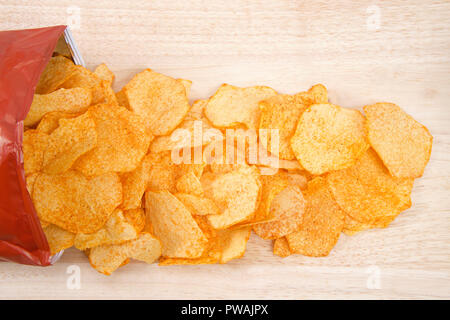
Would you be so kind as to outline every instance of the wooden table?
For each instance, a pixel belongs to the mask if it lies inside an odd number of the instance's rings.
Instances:
[[[252,235],[245,258],[223,265],[159,267],[136,262],[122,268],[109,277],[103,276],[90,267],[83,253],[70,249],[54,267],[42,268],[0,262],[0,298],[107,298],[198,299],[221,298],[235,299],[372,298],[450,298],[450,30],[450,3],[446,1],[326,1],[212,1],[139,1],[83,0],[74,6],[71,1],[20,1],[0,0],[0,30],[36,27],[69,23],[86,62],[91,68],[105,61],[117,75],[116,90],[120,88],[134,73],[147,67],[169,75],[192,80],[191,100],[208,97],[224,82],[241,86],[260,84],[270,86],[281,92],[290,93],[302,91],[319,82],[328,87],[331,102],[346,107],[358,107],[380,101],[390,101],[396,103],[429,128],[434,137],[433,152],[424,176],[416,181],[412,196],[413,207],[400,215],[388,229],[363,232],[352,237],[343,235],[330,255],[325,258],[310,258],[298,255],[283,259],[272,255],[272,244]],[[70,273],[80,267],[81,288],[77,289],[70,285]]]

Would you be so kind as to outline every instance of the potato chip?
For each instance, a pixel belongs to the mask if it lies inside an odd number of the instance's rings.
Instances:
[[[141,208],[137,208],[135,209],[125,210],[123,213],[124,216],[126,221],[133,226],[137,233],[139,233],[144,230],[146,222],[146,218],[144,210]]]
[[[185,258],[196,258],[200,257],[206,248],[207,244],[207,239],[199,227],[189,211],[177,198],[167,191],[155,192],[148,191],[145,195],[145,204],[147,219],[151,222],[155,236],[161,241],[162,247],[162,253],[164,257]]]
[[[108,81],[104,80],[102,80],[100,85],[100,89],[102,90],[103,99],[103,103],[105,104],[114,105],[118,106],[119,104],[117,97],[112,88],[110,83]]]
[[[276,91],[268,87],[260,86],[241,88],[227,84],[223,84],[209,100],[204,113],[214,126],[223,128],[230,127],[234,127],[240,124],[244,124],[250,129],[257,129],[260,121],[260,111],[258,105],[259,101],[264,100],[272,96],[276,95]]]
[[[271,142],[272,138],[270,131],[268,134],[267,149],[273,154],[279,153],[279,159],[291,160],[295,160],[295,155],[290,146],[290,141],[295,132],[300,117],[307,108],[313,104],[327,103],[328,101],[326,88],[321,85],[315,85],[306,92],[302,92],[294,95],[278,94],[267,99],[259,102],[259,107],[261,110],[261,116],[259,124],[260,129],[278,130],[279,140],[278,145],[273,146]]]
[[[200,147],[196,148],[192,148],[191,151],[191,158],[192,156],[190,163],[183,163],[183,162],[177,165],[176,164],[177,172],[177,178],[183,177],[182,176],[190,173],[194,174],[197,178],[200,178],[204,171],[207,165],[204,161],[203,159],[199,162],[196,163],[194,158],[194,154],[197,152],[201,152],[203,148]]]
[[[414,178],[421,177],[430,158],[433,138],[426,127],[420,124],[395,104],[387,103],[378,103],[373,105],[365,106],[364,111],[367,117],[368,137],[371,145],[378,154],[391,175],[401,178]]]
[[[325,178],[317,177],[309,182],[304,194],[307,204],[306,208],[300,228],[296,232],[286,235],[287,242],[291,252],[308,256],[327,256],[337,242],[343,227],[345,214],[339,207],[327,185]]]
[[[212,127],[207,119],[197,113],[199,111],[196,104],[206,104],[205,100],[204,101],[196,102],[177,129],[167,136],[158,136],[153,142],[151,146],[151,152],[157,153],[174,149],[191,148],[200,147],[216,140],[215,137],[206,134],[207,130],[211,129]]]
[[[75,88],[71,89],[60,89],[51,93],[43,95],[35,94],[29,112],[24,121],[24,126],[35,126],[47,113],[55,111],[62,111],[74,113],[83,112],[88,108],[92,100],[92,95],[90,90],[82,88]]]
[[[200,181],[198,177],[192,171],[183,175],[179,178],[178,179],[176,183],[176,188],[179,193],[184,193],[199,196],[203,195],[203,189]]]
[[[70,169],[75,161],[82,155],[91,150],[97,145],[97,135],[95,122],[88,112],[76,118],[70,119],[61,119],[59,123],[59,127],[49,135],[47,147],[44,154],[43,161],[43,172],[51,174],[56,174],[64,172]]]
[[[355,220],[365,224],[371,224],[375,223],[380,219],[398,215],[401,211],[405,210],[411,206],[410,194],[413,186],[413,179],[396,178],[391,176],[373,149],[369,149],[357,162],[354,166],[343,170],[330,173],[327,177],[328,184],[337,202],[342,209]]]
[[[52,112],[46,113],[42,118],[37,127],[36,128],[38,131],[43,133],[50,134],[59,127],[59,120],[62,119],[70,119],[75,118],[81,115],[83,113],[74,113],[63,111],[54,111]]]
[[[218,175],[211,181],[202,177],[201,181],[206,196],[215,202],[217,206],[221,209],[222,213],[217,215],[208,215],[208,222],[216,229],[223,229],[239,223],[247,222],[253,218],[258,207],[260,196],[261,183],[260,183],[258,170],[254,167],[244,167],[227,173]]]
[[[212,200],[203,197],[190,194],[182,193],[176,193],[175,195],[179,201],[181,201],[188,210],[194,215],[215,215],[221,213],[219,209]]]
[[[103,63],[99,65],[98,65],[94,71],[94,72],[99,78],[108,82],[110,86],[114,81],[115,79],[115,76],[113,72],[106,66],[107,65]]]
[[[257,224],[253,226],[253,229],[257,235],[264,239],[276,239],[284,236],[298,230],[302,222],[306,204],[299,186],[288,186],[278,193],[273,199],[270,204],[270,210],[274,218],[272,221]]]
[[[175,79],[182,84],[185,89],[186,95],[188,97],[190,93],[191,85],[192,87],[192,82],[191,80],[183,79]]]
[[[303,104],[309,106],[313,105],[314,104],[327,104],[328,102],[328,95],[326,87],[321,84],[318,84],[313,86],[306,92],[301,92],[296,94],[297,96],[303,100]]]
[[[126,172],[133,171],[139,164],[147,152],[148,148],[153,137],[149,131],[145,129],[145,124],[142,118],[122,107],[111,105],[97,105],[89,108],[88,113],[92,116],[95,121],[98,139],[98,143],[96,147],[79,158],[73,167],[80,171],[87,176],[100,175],[109,172]]]
[[[26,187],[29,194],[31,197],[33,190],[34,184],[39,173],[33,173],[35,174],[31,174],[27,176],[26,177]]]
[[[193,120],[201,120],[205,122],[209,123],[209,121],[204,115],[204,111],[206,106],[208,102],[208,100],[196,100],[191,107],[186,115],[184,119],[184,121]]]
[[[261,116],[259,125],[259,129],[278,130],[279,140],[279,144],[272,146],[271,133],[268,133],[268,150],[273,154],[278,153],[281,159],[291,160],[296,159],[290,145],[290,139],[294,134],[299,119],[302,113],[306,110],[307,106],[303,104],[303,100],[295,95],[280,95],[280,94],[259,102],[259,107],[261,110]]]
[[[283,258],[288,256],[291,255],[290,249],[287,241],[285,237],[280,237],[282,238],[275,239],[273,245],[273,253]]]
[[[47,147],[49,138],[47,134],[42,133],[36,130],[27,130],[23,136],[23,146],[22,144],[24,159],[24,165],[25,175],[27,176],[41,171],[43,166],[44,154]]]
[[[126,241],[135,239],[138,237],[138,233],[133,225],[126,220],[121,210],[115,210],[103,227],[96,232],[87,234],[85,233],[77,233],[74,240],[75,247],[80,250],[85,250],[88,248],[96,247],[102,245],[120,244]]]
[[[54,255],[61,251],[66,249],[72,247],[74,243],[75,234],[65,230],[55,225],[51,224],[47,224],[47,226],[43,227],[43,230],[47,239],[50,249],[51,254]]]
[[[343,169],[353,165],[360,156],[366,151],[369,146],[367,141],[365,125],[365,120],[361,113],[357,110],[346,109],[329,104],[319,104],[312,106],[304,112],[300,119],[295,133],[291,140],[291,146],[297,158],[302,166],[312,174],[319,175],[330,171]]]
[[[60,87],[68,89],[73,88],[83,88],[88,89],[92,91],[92,104],[104,103],[104,96],[103,91],[101,87],[102,79],[96,75],[96,74],[82,66],[76,65],[73,74],[62,83]]]
[[[76,67],[72,61],[62,56],[56,56],[51,58],[49,62],[43,72],[36,87],[35,94],[47,94],[52,92],[59,88],[75,71]]]
[[[123,89],[128,101],[130,110],[143,117],[146,121],[154,135],[167,135],[179,125],[185,116],[189,109],[189,105],[185,88],[183,84],[175,79],[155,72],[149,69],[147,69],[133,77],[133,78]]]
[[[139,166],[133,171],[121,174],[121,178],[123,189],[123,202],[121,206],[124,210],[134,209],[140,207],[144,193],[148,185],[150,177],[150,173],[152,169],[152,157],[147,155],[144,158]]]
[[[291,170],[303,170],[303,168],[300,163],[296,160],[291,160],[277,159],[276,157],[270,156],[268,163],[262,163],[258,162],[258,167],[263,168],[274,169],[274,173],[278,172],[278,170],[276,169]]]
[[[170,151],[165,153],[160,153],[156,154],[152,153],[149,154],[150,162],[151,163],[148,184],[148,189],[154,191],[158,191],[167,190],[171,192],[176,192],[176,181],[178,173],[177,172],[177,167],[172,163]]]
[[[159,265],[163,266],[176,265],[188,265],[211,264],[218,263],[220,259],[221,255],[221,245],[218,236],[217,231],[210,226],[205,216],[193,216],[199,227],[208,240],[208,243],[202,255],[198,258],[191,259],[189,258],[175,258],[161,257]]]
[[[299,173],[292,172],[288,172],[287,174],[287,178],[289,182],[290,185],[294,185],[299,187],[301,190],[305,190],[306,189],[308,180],[306,176]]]
[[[260,179],[261,183],[261,200],[255,215],[251,222],[251,224],[270,221],[275,218],[275,212],[270,210],[273,199],[284,189],[289,185],[287,174],[282,172],[272,175],[261,175]]]
[[[122,88],[122,90],[116,93],[116,99],[119,105],[124,107],[130,110],[130,107],[129,102],[124,90]]]
[[[350,236],[355,234],[361,231],[367,230],[373,228],[386,228],[396,217],[396,215],[389,216],[383,217],[372,223],[366,223],[360,222],[354,219],[348,214],[346,214],[345,219],[344,227],[342,231],[345,234]]]
[[[34,205],[38,214],[39,218],[56,225],[68,231],[75,233],[92,233],[97,231],[104,225],[115,208],[119,206],[122,200],[122,189],[119,177],[115,173],[110,173],[89,179],[77,172],[73,171],[68,171],[62,174],[54,175],[42,174],[37,177],[34,184],[32,197]]]
[[[89,252],[89,260],[91,265],[98,271],[106,275],[109,275],[118,268],[128,263],[128,259],[130,258],[145,262],[150,264],[157,260],[161,254],[161,246],[159,240],[154,237],[149,233],[142,233],[138,239],[130,241],[117,245],[104,245],[92,248]]]
[[[246,249],[246,245],[251,233],[251,227],[245,227],[237,229],[229,230],[218,230],[219,235],[218,236],[220,240],[221,246],[221,252],[220,263],[224,264],[234,259],[241,258],[244,254]]]
[[[49,226],[50,224],[51,226],[51,224],[42,220],[39,220],[42,228],[45,228]],[[63,230],[62,228],[61,230]]]

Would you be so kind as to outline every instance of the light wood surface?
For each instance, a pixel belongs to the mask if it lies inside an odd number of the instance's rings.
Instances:
[[[232,299],[375,298],[450,298],[450,54],[450,3],[446,1],[262,1],[109,1],[105,0],[95,1],[14,1],[0,0],[0,30],[25,28],[72,23],[74,36],[85,60],[91,68],[105,61],[117,75],[116,89],[120,89],[137,71],[149,67],[172,76],[193,80],[191,100],[208,97],[224,82],[241,86],[260,84],[270,86],[281,92],[290,93],[302,91],[319,82],[328,87],[331,101],[344,107],[358,107],[380,101],[395,102],[429,128],[434,137],[433,152],[424,176],[416,180],[412,197],[413,207],[400,215],[388,229],[363,232],[352,237],[343,235],[330,255],[324,258],[310,258],[297,255],[284,259],[272,255],[272,244],[252,235],[245,257],[226,265],[161,267],[134,262],[107,277],[93,271],[83,253],[69,249],[55,266],[42,268],[0,262],[0,298],[108,298],[197,299],[222,298]],[[81,289],[69,289],[67,268],[73,264],[81,268]],[[380,282],[377,290],[370,285],[376,277],[378,273]]]

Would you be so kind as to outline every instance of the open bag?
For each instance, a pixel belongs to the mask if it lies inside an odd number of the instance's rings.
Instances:
[[[23,122],[30,108],[37,83],[46,65],[52,56],[58,40],[66,30],[66,25],[46,28],[0,32],[0,259],[30,265],[47,266],[56,261],[59,255],[51,256],[49,246],[26,186],[23,162],[22,144],[23,140]]]

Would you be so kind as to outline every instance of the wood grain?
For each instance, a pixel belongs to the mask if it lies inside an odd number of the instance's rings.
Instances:
[[[448,104],[450,91],[450,3],[446,1],[303,1],[131,1],[34,1],[18,1],[0,0],[0,30],[36,27],[75,22],[73,32],[85,60],[91,68],[105,61],[117,75],[116,90],[128,81],[135,72],[148,67],[175,77],[193,80],[191,101],[209,96],[224,82],[241,86],[258,84],[271,86],[280,92],[293,93],[320,82],[329,88],[331,102],[347,107],[358,107],[380,101],[395,102],[429,128],[435,139],[431,159],[423,177],[416,180],[413,195],[413,207],[400,215],[388,229],[367,231],[351,237],[343,235],[329,257],[321,258],[294,256],[284,259],[272,255],[271,243],[252,236],[245,257],[226,265],[169,267],[132,263],[107,278],[90,268],[85,255],[70,249],[55,266],[43,269],[0,262],[0,298],[68,298],[206,299],[213,298],[244,299],[365,298],[429,298],[450,299],[450,108]],[[67,286],[67,267],[76,264],[81,268],[81,289],[72,291]],[[380,276],[380,289],[369,289],[367,285],[378,271]],[[374,14],[379,9],[379,24],[373,24]]]

